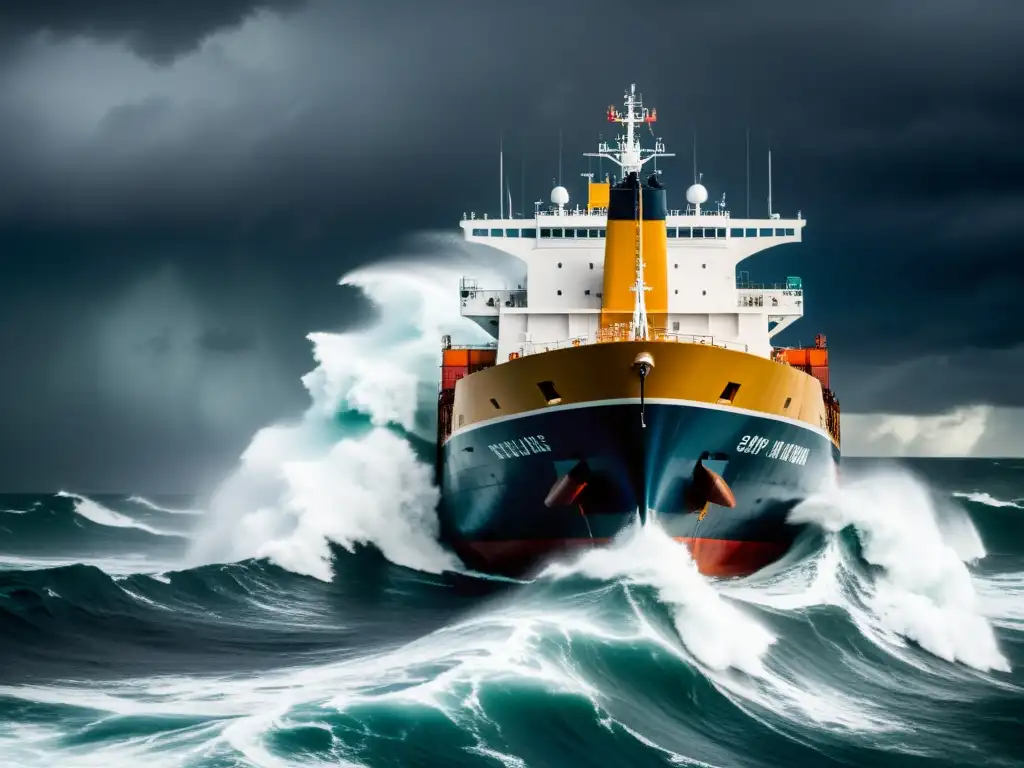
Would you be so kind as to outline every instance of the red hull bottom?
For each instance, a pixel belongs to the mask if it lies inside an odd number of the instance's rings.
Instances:
[[[483,572],[516,577],[530,573],[552,557],[610,543],[610,538],[580,539],[489,541],[463,542],[456,547],[458,554],[470,567]],[[701,574],[716,577],[735,577],[749,575],[781,558],[789,548],[788,542],[745,541],[692,537],[675,537],[676,541],[685,543]]]

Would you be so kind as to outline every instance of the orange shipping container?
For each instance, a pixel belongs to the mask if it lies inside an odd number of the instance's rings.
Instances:
[[[484,366],[490,366],[495,364],[497,354],[495,349],[479,349],[477,350],[468,350],[469,354],[469,360],[468,364],[475,369]]]
[[[468,366],[449,366],[445,365],[442,369],[441,385],[443,389],[453,389],[457,381],[468,374]]]
[[[787,349],[783,350],[783,354],[787,362],[791,365],[797,367],[819,367],[828,366],[828,350],[817,348],[801,348],[799,349]]]
[[[826,366],[816,366],[811,368],[810,374],[821,382],[824,388],[830,389],[830,381],[829,368]]]
[[[469,350],[465,349],[445,349],[443,352],[443,364],[445,367],[452,366],[468,366],[469,362]]]
[[[784,358],[790,365],[798,367],[807,365],[807,359],[806,350],[802,349],[784,349],[783,354]]]

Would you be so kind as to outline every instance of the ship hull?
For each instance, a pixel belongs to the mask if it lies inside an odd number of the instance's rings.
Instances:
[[[442,497],[439,512],[443,537],[470,568],[512,576],[525,576],[551,558],[567,551],[603,544],[639,518],[653,517],[669,535],[687,544],[701,572],[721,577],[750,574],[785,555],[800,529],[786,521],[790,509],[829,481],[840,452],[825,432],[799,420],[717,404],[673,398],[646,398],[642,412],[638,396],[558,405],[483,421],[454,433],[444,445],[440,475]],[[734,508],[707,502],[697,478],[698,462],[721,477],[735,496]],[[563,477],[585,469],[585,483],[577,482],[578,495],[551,503],[552,490]]]

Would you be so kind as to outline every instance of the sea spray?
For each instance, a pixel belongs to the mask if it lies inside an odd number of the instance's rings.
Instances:
[[[575,562],[550,564],[541,576],[557,578],[576,574],[607,581],[620,579],[627,583],[645,585],[656,589],[659,600],[673,610],[675,627],[682,642],[698,663],[711,670],[721,670],[732,667],[753,675],[763,674],[762,657],[777,638],[755,621],[724,600],[698,571],[686,548],[671,538],[656,523],[645,525],[634,524],[620,534],[613,546],[598,548],[585,552]]]
[[[999,649],[991,624],[982,614],[966,562],[984,557],[984,547],[969,520],[951,507],[939,507],[926,486],[906,471],[886,470],[849,478],[830,490],[807,499],[793,510],[789,519],[798,523],[815,523],[833,534],[852,526],[859,538],[864,559],[876,568],[865,588],[864,600],[869,607],[871,620],[883,638],[906,637],[943,660],[961,662],[980,670],[1010,671],[1008,662]]]
[[[474,323],[461,317],[459,296],[460,278],[466,271],[497,288],[516,280],[516,264],[481,267],[470,252],[447,240],[433,240],[431,248],[449,247],[444,256],[427,263],[411,258],[361,269],[342,278],[341,284],[361,289],[372,302],[377,313],[372,322],[350,333],[310,333],[317,367],[302,378],[312,401],[306,412],[295,421],[266,427],[254,436],[234,472],[216,489],[189,556],[191,564],[235,561],[248,557],[265,557],[285,568],[322,579],[331,579],[329,542],[350,548],[359,543],[372,544],[397,564],[432,572],[455,567],[458,562],[437,543],[436,505],[438,497],[431,466],[423,460],[422,447],[436,440],[436,397],[441,338],[447,334],[464,343],[485,344],[493,339]]]

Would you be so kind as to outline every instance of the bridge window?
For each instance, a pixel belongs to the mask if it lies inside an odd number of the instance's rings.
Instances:
[[[741,228],[732,228],[730,231],[730,236],[733,237],[740,237],[740,238],[744,237],[744,230]]]
[[[759,236],[768,237],[773,236],[773,228],[761,228],[759,232]]]
[[[785,231],[785,235],[788,236],[795,236],[795,230],[792,228],[786,228]]]
[[[717,238],[722,239],[726,238],[726,229],[724,228],[717,228],[716,233]]]
[[[587,229],[576,229],[575,234],[576,238],[582,238],[584,239],[588,237],[588,233]]]
[[[757,237],[757,230],[754,228],[748,228],[745,230],[747,238]]]
[[[481,229],[477,228],[472,230],[472,234],[476,237],[485,237],[488,233],[486,229]]]
[[[502,237],[504,233],[502,229],[490,229],[490,237]]]
[[[677,228],[673,227],[668,227],[666,231],[667,238],[677,238]]]
[[[552,230],[549,228],[542,228],[540,231],[540,238],[550,238]]]
[[[704,228],[696,228],[692,228],[691,235],[692,238],[704,238]]]
[[[785,236],[785,229],[783,228],[776,228],[774,232],[775,236]]]
[[[532,228],[528,228],[530,229],[525,229],[521,230],[523,238],[536,238],[536,229]]]
[[[687,227],[682,227],[678,229],[678,238],[691,238],[691,229]]]
[[[562,228],[556,228],[551,230],[552,234],[551,233],[552,238],[563,238],[564,232]]]
[[[520,234],[520,230],[516,229],[506,229],[506,236],[512,238],[518,238]]]

